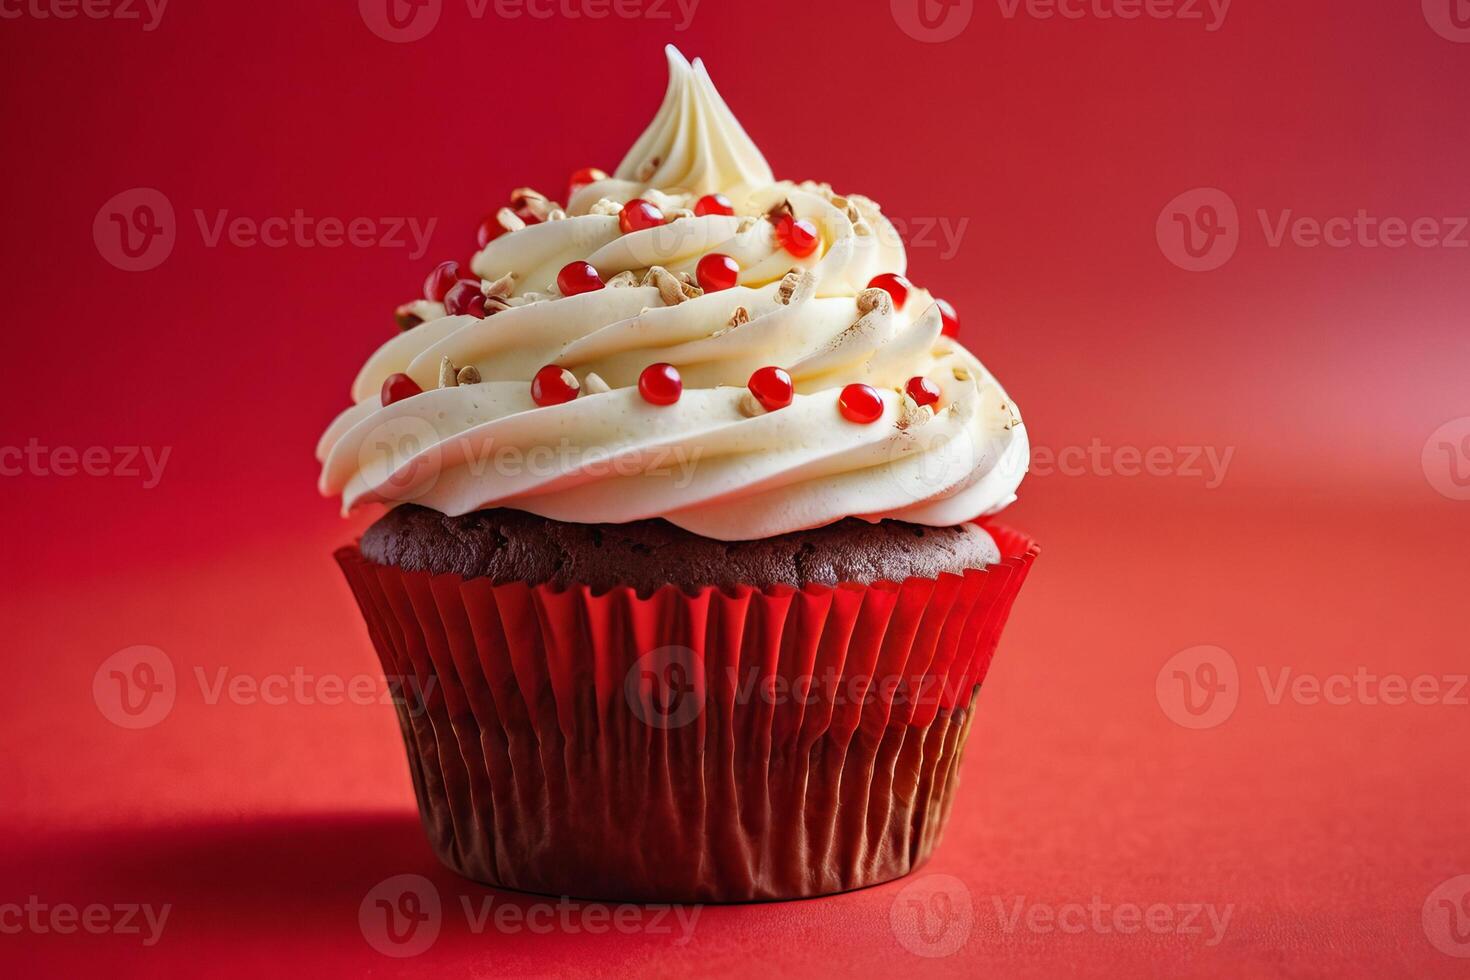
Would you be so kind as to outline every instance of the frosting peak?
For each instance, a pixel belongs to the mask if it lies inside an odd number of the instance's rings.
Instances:
[[[615,173],[616,178],[660,188],[677,189],[701,195],[720,191],[733,196],[772,184],[775,178],[770,166],[717,91],[700,58],[691,63],[671,44],[666,47],[670,73],[669,85],[658,114],[625,157]]]

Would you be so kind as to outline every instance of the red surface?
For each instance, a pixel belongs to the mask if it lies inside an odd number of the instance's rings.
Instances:
[[[1470,872],[1464,766],[1470,707],[1444,702],[1466,663],[1464,632],[1470,510],[1453,480],[1470,466],[1468,417],[1467,249],[1270,244],[1282,216],[1422,219],[1464,217],[1465,112],[1470,53],[1443,10],[1428,4],[1234,4],[1219,31],[1181,20],[1040,19],[977,3],[970,27],[948,44],[914,42],[881,4],[856,14],[849,5],[705,1],[687,32],[660,21],[474,20],[453,1],[426,40],[394,46],[369,33],[352,4],[171,4],[154,32],[125,21],[21,18],[0,23],[0,103],[7,139],[3,255],[9,326],[0,448],[38,446],[50,469],[93,446],[169,451],[162,478],[59,476],[33,464],[1,479],[7,558],[0,589],[13,694],[0,725],[6,751],[0,902],[172,904],[162,939],[0,932],[0,964],[16,975],[261,973],[576,975],[621,968],[643,974],[1343,976],[1464,976],[1470,960],[1446,955],[1441,885]],[[913,277],[957,304],[966,340],[1008,384],[1038,445],[1037,470],[1008,518],[1045,545],[981,697],[953,820],[928,873],[955,877],[973,912],[952,956],[916,957],[903,883],[799,905],[703,909],[689,943],[668,935],[472,930],[456,899],[492,895],[437,869],[417,824],[392,709],[289,694],[281,706],[206,697],[196,676],[371,676],[375,661],[329,552],[357,529],[315,496],[311,448],[362,359],[393,330],[390,314],[440,258],[467,256],[480,217],[522,183],[556,193],[574,168],[613,165],[658,103],[665,39],[701,56],[782,176],[817,176],[878,199],[910,232]],[[314,218],[438,217],[430,249],[208,245],[220,212],[259,220],[301,211]],[[1006,928],[1017,899],[1059,912],[1096,902],[1231,907],[1224,936]],[[450,912],[432,949],[407,961],[382,958],[357,926],[367,890],[401,872],[431,878]],[[91,694],[102,661],[138,643],[162,648],[180,671],[177,704],[155,727],[129,732],[107,721]],[[153,271],[121,272],[94,247],[93,226],[104,201],[135,187],[161,190],[178,215],[174,253]],[[1198,731],[1171,722],[1156,681],[1170,659],[1204,644],[1224,648],[1239,668],[1238,707],[1222,725]],[[1164,205],[1196,188],[1218,188],[1239,208],[1238,252],[1215,272],[1185,272]],[[1285,669],[1318,678],[1358,672],[1440,678],[1437,704],[1325,703],[1271,693]],[[1119,476],[1131,450],[1167,449],[1157,476]],[[1185,466],[1198,447],[1231,461],[1218,485]]]

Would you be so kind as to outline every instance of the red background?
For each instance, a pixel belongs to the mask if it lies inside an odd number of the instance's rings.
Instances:
[[[1465,975],[1468,962],[1434,949],[1420,912],[1436,885],[1470,871],[1467,706],[1271,703],[1256,672],[1463,674],[1470,504],[1436,493],[1420,460],[1431,432],[1470,413],[1470,249],[1269,246],[1256,215],[1464,216],[1470,47],[1436,35],[1417,3],[1236,2],[1218,31],[1181,19],[1008,19],[987,1],[954,41],[923,44],[901,31],[886,5],[704,0],[687,32],[653,20],[475,19],[455,0],[426,40],[393,45],[369,32],[353,2],[175,3],[151,33],[134,22],[22,18],[0,22],[8,343],[0,405],[4,446],[146,446],[171,452],[162,481],[27,474],[2,478],[7,559],[1,593],[11,694],[0,727],[6,749],[0,901],[173,903],[163,941],[146,949],[132,936],[0,935],[0,960],[30,975],[74,974],[107,959],[120,974],[375,971],[382,974],[575,975],[620,967],[643,974],[1345,976]],[[953,957],[917,959],[888,926],[901,883],[812,903],[707,909],[687,946],[659,936],[478,934],[451,920],[431,952],[402,962],[377,955],[357,930],[357,903],[383,877],[420,872],[447,897],[488,894],[437,868],[419,829],[390,707],[207,703],[192,673],[355,675],[375,670],[365,631],[328,554],[360,528],[315,495],[314,441],[434,260],[468,256],[477,219],[522,183],[557,194],[575,167],[613,167],[659,103],[667,40],[701,57],[778,172],[872,195],[905,221],[968,222],[957,253],[916,244],[910,272],[961,309],[964,339],[1009,386],[1039,447],[1207,447],[1235,453],[1218,488],[1187,474],[1127,477],[1095,465],[1031,477],[1008,518],[1045,544],[981,700],[951,830],[927,872],[955,875],[974,898],[972,931]],[[195,213],[439,219],[430,254],[412,262],[403,248],[207,247]],[[1188,935],[1008,932],[995,907],[1029,903],[1215,903],[1234,907],[1223,942]],[[137,643],[163,648],[181,672],[178,704],[157,727],[128,732],[106,721],[91,698],[92,675],[110,654]],[[1223,189],[1241,209],[1240,251],[1218,271],[1190,274],[1169,263],[1154,236],[1165,203],[1197,186]],[[1241,667],[1240,707],[1218,728],[1196,732],[1171,723],[1154,694],[1165,661],[1200,643],[1225,647]],[[91,230],[104,201],[135,186],[162,190],[178,213],[178,246],[158,269],[129,274],[103,261]]]

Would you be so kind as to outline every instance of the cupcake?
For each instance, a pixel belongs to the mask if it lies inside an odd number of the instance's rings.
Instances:
[[[617,901],[718,902],[811,897],[893,880],[923,863],[938,842],[952,803],[973,708],[1010,607],[1037,551],[1030,539],[986,520],[1014,500],[1030,454],[1018,409],[983,365],[958,342],[955,310],[905,278],[905,249],[876,202],[817,183],[779,182],[704,70],[669,48],[670,86],[655,118],[612,175],[588,168],[574,175],[564,203],[521,188],[480,233],[480,249],[466,269],[448,261],[431,271],[423,298],[398,309],[401,331],[370,358],[353,384],[353,401],[320,440],[321,490],[350,509],[378,505],[388,509],[357,544],[337,553],[396,699],[422,821],[440,860],[464,876],[507,889]]]

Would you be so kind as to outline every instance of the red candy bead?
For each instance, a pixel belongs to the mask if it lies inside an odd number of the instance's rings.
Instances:
[[[869,385],[862,383],[854,383],[845,387],[839,398],[839,406],[841,413],[847,420],[862,424],[871,424],[883,416],[884,404],[879,394]]]
[[[693,210],[697,216],[721,215],[728,216],[736,215],[733,205],[724,194],[714,193],[702,197],[696,204]]]
[[[470,315],[482,320],[487,315],[485,297],[479,280],[462,279],[451,288],[443,300],[447,315]]]
[[[564,296],[573,296],[605,288],[605,284],[595,267],[584,261],[575,261],[564,267],[557,276],[557,286]]]
[[[531,391],[533,401],[540,407],[562,404],[573,400],[579,395],[580,385],[574,375],[557,365],[547,365],[539,370],[532,380]]]
[[[387,407],[399,401],[421,394],[423,390],[411,377],[403,373],[395,373],[386,378],[381,391],[381,401],[383,406]]]
[[[716,292],[731,288],[737,284],[740,271],[740,265],[730,256],[718,253],[705,255],[697,264],[696,275],[700,287],[706,292]]]
[[[480,225],[477,232],[477,242],[480,249],[485,248],[489,243],[502,235],[505,230],[496,216],[492,215],[485,218]]]
[[[756,370],[749,379],[748,386],[751,393],[764,409],[769,412],[789,406],[794,398],[794,388],[792,380],[788,372],[778,367],[769,366]]]
[[[589,167],[577,171],[570,177],[568,199],[584,186],[608,179],[609,175],[599,168]]]
[[[935,302],[940,310],[943,324],[942,333],[946,337],[957,338],[959,334],[960,324],[959,319],[954,307],[948,302],[938,298]]]
[[[625,204],[619,215],[620,230],[625,234],[660,226],[666,221],[661,210],[652,204],[642,199],[636,199]]]
[[[904,276],[892,273],[885,273],[877,276],[868,284],[868,288],[877,288],[882,289],[889,293],[896,309],[902,310],[913,287],[911,282]]]
[[[926,377],[917,376],[910,379],[906,385],[905,390],[918,406],[932,406],[937,404],[941,396],[941,391],[937,384]]]
[[[665,363],[657,363],[645,368],[639,377],[638,386],[639,391],[644,400],[655,405],[665,406],[674,404],[679,400],[683,389],[682,380],[677,370],[672,365]]]
[[[445,261],[436,266],[427,277],[424,287],[424,294],[427,299],[434,302],[442,302],[450,290],[460,279],[460,271],[459,264],[454,261]]]
[[[776,237],[782,248],[799,259],[809,256],[818,249],[820,240],[816,227],[812,222],[789,215],[783,215],[776,223]]]

